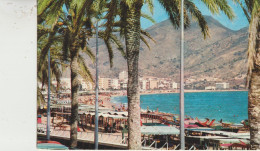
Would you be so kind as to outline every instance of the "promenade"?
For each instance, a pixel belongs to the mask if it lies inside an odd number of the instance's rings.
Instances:
[[[125,137],[125,139],[122,139],[122,133],[107,133],[99,132],[98,136],[99,140],[98,141],[100,146],[110,147],[120,149],[125,149],[127,148],[126,139],[128,137]],[[67,141],[67,143],[70,138],[70,130],[68,129],[64,130],[59,128],[59,127],[54,128],[52,125],[50,128],[50,136],[52,140],[58,140],[62,142]],[[94,131],[90,130],[85,131],[87,132],[82,131],[78,132],[78,142],[85,144],[89,144],[91,146],[93,143],[94,145]],[[46,136],[46,124],[38,124],[37,129],[38,129],[37,134],[38,137],[45,138]],[[124,135],[127,136],[127,134]]]

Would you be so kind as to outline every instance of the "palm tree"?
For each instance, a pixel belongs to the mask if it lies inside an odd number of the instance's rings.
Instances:
[[[59,90],[61,74],[62,72],[62,68],[61,68],[63,65],[60,58],[58,57],[60,56],[59,51],[57,51],[59,48],[52,46],[54,47],[50,47],[49,43],[48,45],[50,38],[48,37],[53,34],[48,35],[48,30],[46,29],[42,26],[38,25],[38,33],[40,33],[38,37],[38,43],[37,48],[38,46],[37,55],[37,82],[38,80],[37,89],[37,103],[38,107],[45,105],[44,97],[42,93],[42,88],[43,90],[44,85],[48,85],[48,65],[47,56],[43,54],[44,50],[52,49],[51,53],[52,59],[51,57],[50,63],[51,75],[52,79],[56,79],[57,83],[57,85],[55,86],[51,84],[51,88],[50,86],[52,92],[56,92]],[[50,39],[54,40],[56,39],[53,37]],[[40,86],[41,84],[41,88]]]
[[[38,24],[41,20],[41,22],[46,23],[46,26],[51,26],[51,31],[55,29],[57,23],[58,25],[58,21],[62,23],[58,30],[60,34],[52,34],[55,36],[61,34],[62,40],[63,60],[70,63],[71,75],[71,100],[72,98],[71,105],[71,117],[70,121],[71,125],[70,142],[70,148],[77,148],[77,131],[78,109],[78,101],[79,79],[80,72],[84,74],[83,77],[87,79],[93,79],[83,59],[80,55],[79,50],[83,50],[87,55],[93,56],[91,52],[86,45],[86,38],[87,40],[86,33],[88,26],[84,26],[84,23],[86,23],[86,18],[84,22],[83,19],[85,16],[86,7],[90,6],[92,2],[88,1],[65,1],[67,0],[59,1],[47,1],[43,0],[38,2],[39,5],[38,10]],[[66,10],[63,10],[64,5]]]
[[[260,60],[260,4],[259,0],[242,0],[244,1],[237,0],[238,4],[239,3],[243,10],[247,18],[250,23],[249,29],[248,50],[248,66],[247,85],[249,86],[248,99],[248,115],[249,119],[250,135],[250,139],[251,149],[258,150],[260,149],[260,115]]]
[[[78,100],[79,80],[79,76],[83,77],[87,81],[93,81],[91,74],[83,57],[83,53],[89,56],[91,60],[96,59],[87,44],[87,39],[92,39],[94,26],[93,27],[92,19],[98,15],[99,9],[103,7],[101,1],[69,0],[54,1],[44,0],[38,0],[38,24],[45,24],[46,27],[49,27],[49,33],[50,31],[48,47],[55,42],[50,38],[57,37],[58,41],[62,43],[62,48],[63,61],[70,64],[71,76],[71,119],[70,148],[77,148],[77,131],[78,109]],[[112,34],[104,36],[105,33],[99,32],[99,37],[103,39],[107,45],[110,61],[110,66],[114,65],[112,61],[113,57],[112,44],[116,44],[118,49],[124,56],[124,50],[120,41]],[[42,51],[42,55],[44,56],[48,53],[46,51]],[[40,37],[42,35],[40,31],[39,33]]]
[[[126,54],[128,70],[128,86],[127,91],[128,105],[128,109],[129,115],[128,120],[129,128],[128,133],[129,143],[128,148],[130,149],[141,150],[141,142],[140,119],[140,100],[138,78],[138,65],[139,53],[141,34],[141,26],[140,20],[141,14],[141,10],[144,4],[147,4],[152,13],[153,7],[153,0],[111,0],[108,5],[109,7],[108,16],[108,30],[112,22],[114,16],[116,16],[116,10],[120,10],[121,32],[124,35],[126,47]],[[201,29],[202,33],[204,37],[209,36],[207,23],[201,13],[195,5],[192,0],[185,0],[185,15],[185,27],[188,27],[190,23],[190,19],[189,14],[197,20]],[[174,27],[178,28],[180,24],[180,0],[158,0],[160,4],[164,7],[169,16],[172,23]],[[228,5],[226,0],[221,1],[215,0],[209,1],[205,0],[201,0],[209,9],[213,14],[217,13],[221,10],[231,19],[235,17],[232,10]]]

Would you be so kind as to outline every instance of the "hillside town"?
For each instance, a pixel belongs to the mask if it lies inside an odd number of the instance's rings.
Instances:
[[[242,84],[233,84],[230,87],[230,83],[222,80],[219,78],[209,77],[203,76],[199,78],[197,77],[190,77],[185,80],[185,89],[188,90],[207,90],[211,91],[218,90],[244,90],[246,85]],[[177,90],[179,87],[178,81],[175,81],[171,78],[161,78],[150,76],[139,76],[139,83],[140,91],[143,92],[150,90]],[[102,91],[111,91],[126,90],[127,88],[128,75],[127,71],[123,71],[121,72],[120,72],[117,78],[99,77],[99,89]],[[80,80],[80,91],[94,91],[95,87],[95,80],[93,83],[89,81],[87,81],[82,78]],[[60,85],[60,90],[64,92],[66,91],[70,91],[71,83],[71,82],[70,78],[61,78]],[[241,76],[236,78],[233,80],[237,80],[244,81],[245,77],[246,76]],[[53,79],[52,83],[55,87],[57,85],[57,81]],[[45,84],[43,88],[43,93],[47,91],[46,86]],[[41,86],[40,82],[39,85]]]

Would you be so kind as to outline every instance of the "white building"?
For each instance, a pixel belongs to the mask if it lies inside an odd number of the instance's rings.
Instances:
[[[99,89],[103,89],[106,90],[110,88],[111,88],[111,79],[109,78],[99,78]]]
[[[216,89],[229,89],[229,83],[228,83],[222,82],[224,83],[216,83]]]
[[[120,85],[120,89],[127,89],[127,83],[123,82],[121,82]]]
[[[111,88],[116,89],[120,89],[119,79],[111,79]]]
[[[125,71],[123,71],[119,73],[119,78],[120,82],[122,80],[128,79],[128,73]]]
[[[150,79],[149,82],[149,88],[152,89],[158,89],[158,85],[159,81],[156,79]]]
[[[178,86],[176,82],[172,82],[171,85],[172,90],[173,89],[177,89]]]
[[[83,90],[93,90],[94,88],[94,83],[87,81],[86,81],[82,79],[80,79],[80,82]]]
[[[140,81],[140,89],[142,90],[146,90],[147,88],[147,81],[142,79]]]
[[[216,87],[212,86],[208,86],[204,88],[206,89],[204,90],[216,90]]]
[[[165,85],[163,83],[159,83],[158,86],[159,89],[161,89],[165,88]]]

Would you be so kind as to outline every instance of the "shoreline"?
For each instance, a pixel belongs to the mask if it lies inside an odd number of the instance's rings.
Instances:
[[[219,93],[224,92],[247,92],[247,90],[219,90],[213,91],[209,90],[211,91],[207,90],[189,90],[184,92],[189,93],[198,93],[202,92],[202,93],[206,92],[204,93],[211,92],[221,92]],[[179,93],[178,91],[176,92],[168,92],[166,91],[162,92],[154,91],[152,92],[140,93],[140,95],[149,95],[164,94]],[[118,105],[119,107],[120,103],[121,102],[113,102],[114,99],[112,98],[115,97],[126,96],[124,95],[112,95],[110,99],[112,101],[109,103],[113,103]],[[160,111],[157,113],[162,114],[174,114],[172,113],[171,113],[163,111]],[[146,110],[146,108],[142,108],[141,111],[141,112],[145,112]],[[204,119],[205,118],[197,117],[200,119]],[[226,119],[227,122],[231,122],[230,121]],[[238,123],[240,123],[240,121],[235,122]],[[192,116],[194,115],[189,115]]]
[[[169,94],[180,93],[179,91],[181,90],[149,90],[151,91],[141,92],[140,91],[140,95],[144,95],[157,94]],[[233,90],[184,90],[184,93],[193,93],[208,92],[242,92],[246,91],[245,92],[249,90],[235,90],[231,89]],[[117,93],[110,96],[112,97],[121,96],[126,96],[126,92],[124,93],[119,93],[121,94]]]
[[[100,107],[104,107],[110,109],[114,111],[122,111],[122,107],[124,106],[124,107],[123,111],[126,111],[127,105],[124,105],[124,103],[117,102],[113,102],[114,99],[112,98],[115,97],[126,96],[126,92],[125,90],[123,91],[116,91],[118,92],[113,91],[111,92],[102,94],[102,92],[99,96],[99,105]],[[209,90],[187,90],[184,92],[189,93],[208,92],[245,92],[248,90],[219,90],[215,91]],[[80,102],[87,105],[94,105],[95,99],[95,95],[92,95],[88,96],[81,96],[78,98],[82,101],[78,101]],[[166,94],[176,93],[180,93],[178,91],[174,91],[174,92],[168,90],[164,91],[160,90],[161,91],[149,91],[144,93],[140,93],[140,95]],[[163,112],[159,111],[159,113],[163,114],[167,113],[166,114],[169,112]],[[143,108],[142,107],[141,112],[143,112],[147,109]],[[169,114],[171,114],[170,112]]]
[[[184,93],[193,93],[208,92],[234,92],[249,91],[247,90],[184,90]],[[180,90],[177,91],[173,92],[162,92],[148,93],[150,92],[146,93],[148,92],[140,93],[140,95],[158,94],[168,94],[177,93],[181,93],[179,92]]]

